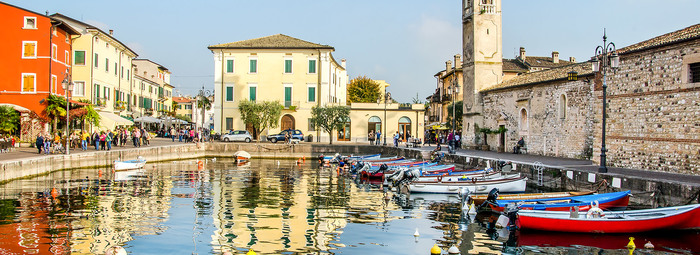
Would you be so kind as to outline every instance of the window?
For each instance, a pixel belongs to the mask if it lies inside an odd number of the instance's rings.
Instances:
[[[562,120],[566,119],[567,112],[567,101],[566,96],[565,94],[561,94],[559,100],[559,116]]]
[[[53,44],[52,43],[52,48],[51,57],[53,60],[57,60],[57,45]]]
[[[85,90],[85,82],[83,81],[74,81],[74,89],[72,95],[75,96],[84,96]]]
[[[234,129],[233,128],[233,118],[226,118],[226,125],[225,129],[228,130]]]
[[[257,59],[250,59],[249,62],[250,62],[249,67],[250,65],[249,72],[250,73],[252,74],[257,73]]]
[[[23,29],[35,29],[37,28],[36,23],[36,17],[24,17],[24,24]]]
[[[124,67],[122,67],[124,66],[120,67],[120,72],[121,78],[124,78]]]
[[[528,119],[527,110],[523,108],[523,109],[520,110],[520,130],[528,130]]]
[[[311,59],[307,62],[309,62],[309,71],[307,71],[311,74],[317,73],[316,72],[316,61],[315,59]]]
[[[109,72],[109,60],[108,58],[104,59],[106,60],[105,63],[105,71],[108,72]]]
[[[308,118],[308,131],[316,131],[316,129],[314,123],[312,122],[312,118]]]
[[[70,55],[69,51],[66,50],[64,56],[64,63],[68,64],[70,63],[69,59],[69,55]]]
[[[25,93],[35,93],[36,91],[36,80],[35,78],[36,74],[32,73],[22,73],[22,92]]]
[[[118,74],[118,65],[115,61],[114,66],[114,75],[117,76]]]
[[[226,86],[226,101],[228,102],[232,102],[233,100],[233,86]]]
[[[309,85],[308,88],[308,95],[307,102],[315,102],[315,98],[316,98],[315,92],[316,88],[315,85]]]
[[[126,79],[129,80],[130,79],[129,70],[130,69],[127,69],[126,76],[127,76]]]
[[[232,59],[227,59],[226,62],[226,73],[233,73],[234,71],[234,60]]]
[[[690,81],[691,83],[695,83],[700,82],[700,62],[698,63],[694,63],[689,65],[690,75]]]
[[[99,84],[95,84],[95,98],[99,99],[100,97],[100,86]]]
[[[108,87],[104,87],[104,98],[108,100],[110,99],[110,89]]]
[[[292,60],[290,59],[286,59],[284,60],[285,66],[284,73],[292,73]]]
[[[94,68],[98,68],[99,58],[97,53],[95,53],[94,56],[94,61],[93,59],[94,64]]]
[[[290,85],[285,85],[284,90],[284,106],[285,108],[289,108],[292,104],[292,86]]]
[[[257,86],[256,84],[253,84],[249,85],[249,100],[252,101],[256,101],[257,91]]]
[[[36,58],[36,50],[37,42],[35,41],[23,41],[23,53],[22,58]]]
[[[51,75],[51,87],[50,91],[56,93],[58,93],[57,86],[57,76],[55,75]]]

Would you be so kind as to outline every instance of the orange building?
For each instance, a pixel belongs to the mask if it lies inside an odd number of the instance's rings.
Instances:
[[[47,105],[47,97],[51,94],[64,96],[65,92],[61,85],[62,80],[69,75],[71,66],[70,57],[72,41],[71,36],[79,33],[61,22],[44,15],[2,2],[0,2],[0,15],[4,18],[0,19],[0,67],[0,105],[10,105],[21,113],[22,124],[37,118],[46,120],[46,115],[44,111]],[[25,127],[31,128],[33,125],[22,125],[22,135],[32,135]]]

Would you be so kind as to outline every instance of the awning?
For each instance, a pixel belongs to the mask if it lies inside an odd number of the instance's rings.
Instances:
[[[158,119],[150,116],[141,116],[143,117],[136,118],[134,121],[134,122],[145,123],[161,123],[161,120]]]
[[[112,130],[116,129],[117,126],[128,126],[133,125],[133,121],[131,121],[127,119],[113,113],[107,112],[101,112],[101,111],[97,113],[101,116],[100,125],[100,129],[107,129]]]

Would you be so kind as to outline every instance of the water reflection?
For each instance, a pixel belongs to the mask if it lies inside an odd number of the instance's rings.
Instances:
[[[338,176],[335,170],[311,165],[297,165],[292,161],[258,160],[242,164],[219,159],[215,162],[209,161],[201,168],[193,161],[168,162],[147,165],[146,169],[113,173],[110,169],[87,169],[52,173],[47,176],[12,182],[2,186],[0,201],[0,253],[32,254],[101,254],[110,246],[121,245],[134,254],[219,254],[225,251],[244,253],[252,248],[259,254],[304,254],[308,253],[349,254],[427,254],[434,243],[445,249],[455,245],[465,254],[490,253],[561,253],[581,248],[572,244],[622,251],[617,239],[604,237],[585,242],[592,235],[570,236],[561,234],[505,232],[463,216],[458,197],[445,195],[393,195],[382,183]],[[669,241],[660,237],[641,237],[637,240],[649,240],[670,249],[698,251],[698,247],[686,245],[699,237],[696,232]],[[609,246],[601,245],[603,239],[614,243]],[[419,237],[412,236],[416,229],[421,233]]]

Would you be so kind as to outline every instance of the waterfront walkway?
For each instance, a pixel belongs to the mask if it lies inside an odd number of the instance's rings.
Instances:
[[[592,161],[575,159],[552,157],[536,155],[524,154],[500,153],[492,151],[470,150],[458,149],[456,153],[465,156],[477,157],[491,159],[496,159],[518,163],[533,164],[536,162],[540,162],[547,167],[575,169],[584,172],[596,173],[598,169],[598,165],[594,165]],[[608,173],[624,177],[628,176],[651,180],[661,180],[689,184],[693,186],[700,186],[700,175],[678,174],[645,170],[608,167]],[[13,152],[5,153],[0,153],[0,161],[10,161],[27,158],[42,157],[46,155],[39,155],[36,148],[15,148]],[[172,142],[171,139],[163,138],[154,138],[147,147],[174,146],[187,144],[180,142]],[[79,149],[71,149],[70,154],[76,154],[91,153],[95,152],[94,145],[86,151]],[[115,146],[111,149],[117,151],[135,149],[131,143],[127,143],[124,147]],[[365,145],[366,143],[333,142],[337,145]],[[423,151],[432,151],[436,146],[424,146],[415,149]],[[447,153],[447,148],[443,147],[443,152]],[[328,143],[317,143],[326,145]]]

